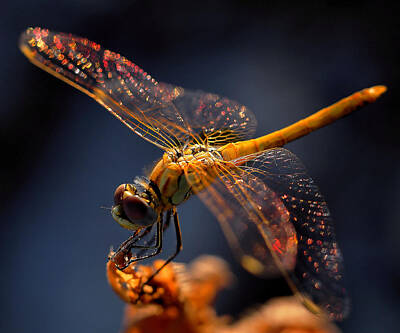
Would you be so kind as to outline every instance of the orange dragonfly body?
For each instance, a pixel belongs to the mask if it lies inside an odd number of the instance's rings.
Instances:
[[[121,184],[115,192],[112,216],[123,227],[133,232],[132,236],[122,244],[111,259],[121,270],[136,261],[151,257],[161,252],[163,231],[173,218],[177,238],[176,251],[166,262],[171,261],[182,248],[180,229],[176,206],[196,194],[216,216],[231,246],[244,268],[257,275],[264,276],[283,275],[293,291],[309,309],[317,313],[324,313],[336,320],[343,319],[348,309],[348,301],[343,284],[343,259],[335,238],[333,223],[327,205],[314,182],[308,175],[303,165],[294,154],[281,147],[285,144],[333,122],[366,103],[373,102],[387,89],[383,86],[377,86],[360,91],[288,127],[256,139],[250,139],[255,130],[256,122],[254,115],[248,108],[232,100],[200,91],[192,91],[157,81],[132,62],[118,54],[102,48],[88,39],[38,28],[29,28],[20,38],[20,48],[31,62],[93,98],[135,133],[164,150],[164,155],[156,164],[147,178],[136,178],[133,184]],[[152,235],[147,243],[138,242]]]

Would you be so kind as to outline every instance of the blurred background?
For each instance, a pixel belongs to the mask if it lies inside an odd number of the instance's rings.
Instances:
[[[400,324],[400,211],[399,100],[396,96],[399,86],[399,10],[380,1],[348,2],[340,5],[332,1],[299,2],[293,5],[261,1],[205,1],[16,0],[3,3],[0,24],[1,47],[0,60],[1,140],[2,158],[0,178],[1,264],[0,332],[116,332],[120,329],[123,304],[108,286],[105,275],[106,258],[111,245],[118,246],[129,234],[117,225],[102,206],[111,207],[115,187],[148,170],[161,155],[161,151],[132,133],[94,101],[29,63],[16,47],[19,35],[27,26],[39,26],[84,36],[126,56],[161,81],[220,94],[241,102],[253,110],[258,120],[258,136],[282,128],[355,91],[376,84],[386,84],[390,89],[379,101],[336,123],[286,146],[300,157],[324,194],[336,222],[337,237],[345,258],[346,282],[352,302],[352,309],[348,319],[338,325],[346,332],[396,332]],[[228,260],[237,278],[233,286],[217,299],[217,312],[234,316],[269,298],[290,293],[284,281],[258,279],[245,272],[234,260],[215,219],[196,197],[180,207],[184,249],[176,260],[187,262],[201,254],[217,254]],[[165,242],[174,245],[170,232]]]

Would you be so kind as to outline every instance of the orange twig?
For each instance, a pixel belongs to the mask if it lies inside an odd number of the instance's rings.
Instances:
[[[205,256],[199,258],[189,265],[174,263],[167,266],[145,286],[142,285],[163,262],[158,260],[152,266],[132,265],[123,271],[118,270],[112,262],[107,263],[107,277],[113,289],[127,304],[124,316],[123,333],[142,333],[146,332],[157,333],[237,333],[252,332],[256,333],[299,332],[315,332],[338,333],[336,326],[325,319],[314,315],[307,311],[294,297],[287,297],[273,300],[234,323],[226,316],[218,317],[212,305],[218,291],[229,283],[232,276],[226,263],[217,257]]]

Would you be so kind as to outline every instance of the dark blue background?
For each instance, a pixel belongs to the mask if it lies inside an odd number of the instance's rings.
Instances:
[[[400,323],[400,235],[399,103],[397,98],[399,70],[399,9],[374,1],[339,5],[333,2],[321,1],[293,4],[265,4],[261,1],[142,1],[14,0],[2,4],[0,27],[1,48],[0,53],[1,147],[2,151],[0,204],[1,302],[0,332],[116,332],[120,327],[123,304],[108,286],[105,276],[106,257],[110,245],[117,245],[128,236],[100,206],[111,206],[113,191],[119,183],[128,182],[161,156],[162,152],[132,133],[92,100],[30,64],[17,49],[18,36],[27,26],[39,26],[84,36],[126,56],[151,73],[156,79],[190,88],[214,92],[239,101],[253,110],[259,122],[258,135],[279,129],[359,89],[376,84],[387,84],[390,90],[382,99],[345,119],[289,145],[289,149],[299,156],[321,188],[336,220],[337,236],[345,258],[347,285],[353,303],[351,315],[341,326],[346,332],[395,332]],[[238,279],[233,287],[222,294],[218,301],[218,313],[238,314],[250,306],[265,301],[268,297],[289,293],[283,280],[266,281],[250,276],[235,263],[214,217],[194,198],[180,208],[185,248],[177,260],[187,261],[203,253],[220,255],[229,260]]]

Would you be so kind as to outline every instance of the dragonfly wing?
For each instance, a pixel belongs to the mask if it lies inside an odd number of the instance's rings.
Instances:
[[[46,29],[36,28],[29,28],[20,38],[20,47],[23,53],[36,65],[92,97],[133,131],[145,139],[162,148],[169,149],[182,145],[188,142],[202,142],[206,136],[212,132],[220,131],[210,138],[210,142],[223,144],[228,140],[233,141],[254,133],[255,123],[254,115],[245,107],[237,103],[213,94],[187,91],[179,87],[163,83],[159,83],[147,73],[123,56],[105,49],[98,44],[86,39],[69,34],[52,32]]]
[[[280,197],[290,215],[290,220],[296,230],[298,242],[298,247],[295,270],[291,274],[292,279],[302,293],[309,297],[326,311],[333,319],[339,320],[346,316],[349,308],[349,302],[343,282],[343,258],[337,243],[334,228],[333,221],[326,203],[317,186],[309,175],[299,158],[289,151],[282,148],[274,148],[255,155],[245,157],[248,161],[240,167],[246,172],[255,173],[266,185]],[[233,162],[239,165],[243,163],[243,159],[239,159]]]
[[[173,102],[176,107],[190,126],[191,130],[199,136],[201,141],[207,139],[208,144],[214,146],[221,146],[231,142],[235,142],[251,138],[256,130],[257,122],[253,113],[245,106],[237,102],[215,94],[185,89]]]
[[[175,134],[183,135],[184,129],[184,123],[179,114],[169,107],[172,100],[180,93],[179,89],[168,85],[160,84],[147,73],[124,57],[103,48],[98,44],[83,38],[63,33],[56,33],[42,28],[30,28],[20,37],[20,47],[23,53],[36,65],[92,97],[132,130],[147,140],[163,148],[172,148],[179,139]],[[169,129],[169,124],[173,124],[178,129],[173,132]]]
[[[297,157],[285,149],[277,148],[232,161],[234,167],[225,162],[216,164],[215,179],[199,171],[197,179],[188,174],[187,178],[192,180],[194,191],[199,190],[198,195],[217,217],[234,251],[239,254],[242,265],[254,274],[266,276],[279,272],[286,278],[290,287],[312,311],[319,312],[323,309],[332,319],[341,320],[348,312],[348,300],[343,284],[343,260],[335,238],[331,217],[326,204],[313,180],[308,176],[304,167]]]
[[[293,270],[296,261],[297,245],[296,234],[293,226],[289,220],[289,213],[278,196],[272,191],[255,175],[247,173],[233,165],[218,163],[214,166],[216,178],[207,173],[203,173],[200,169],[185,175],[193,190],[217,217],[231,246],[239,260],[245,268],[256,275],[269,276],[275,276],[283,270]],[[279,262],[280,268],[275,262]]]

